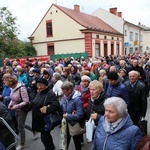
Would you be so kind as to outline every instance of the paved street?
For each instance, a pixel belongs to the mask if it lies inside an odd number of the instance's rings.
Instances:
[[[26,141],[26,146],[25,150],[44,150],[44,148],[41,142],[40,138],[40,134],[38,134],[38,138],[37,140],[33,140],[32,138],[33,136],[31,132],[27,130],[26,131],[26,136],[27,134]],[[52,134],[56,148],[56,150],[60,150],[59,147],[59,142],[60,138],[59,140],[60,134],[60,128],[59,127],[55,128],[52,132]],[[150,98],[148,98],[148,109],[146,117],[147,121],[150,117]],[[91,144],[89,144],[85,142],[84,143],[83,150],[90,150],[91,148]],[[27,124],[31,124],[31,111],[28,115],[27,122]],[[71,141],[69,149],[72,150],[76,149],[74,148],[74,144],[72,140]],[[148,126],[148,132],[150,135],[150,122],[147,123],[149,123]]]

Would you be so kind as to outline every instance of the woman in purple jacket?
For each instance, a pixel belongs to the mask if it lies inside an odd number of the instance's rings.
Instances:
[[[10,96],[11,100],[8,106],[8,109],[12,110],[16,113],[15,114],[18,124],[18,129],[20,136],[20,144],[16,149],[16,150],[20,150],[24,148],[25,146],[25,123],[27,115],[27,113],[22,111],[21,108],[23,108],[23,106],[25,106],[28,102],[29,104],[29,99],[27,91],[25,87],[22,83],[18,82],[16,77],[14,76],[10,76],[6,82],[5,84],[11,88],[11,92]]]

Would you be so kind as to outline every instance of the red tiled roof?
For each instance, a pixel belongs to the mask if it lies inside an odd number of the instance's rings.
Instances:
[[[87,14],[80,12],[78,12],[74,10],[67,8],[57,5],[53,4],[67,15],[77,22],[78,23],[88,29],[96,30],[100,31],[113,33],[120,34],[122,33],[120,33],[106,23],[97,17]]]

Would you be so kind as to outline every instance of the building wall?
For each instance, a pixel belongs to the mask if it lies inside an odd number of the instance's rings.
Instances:
[[[148,51],[146,52],[150,53],[150,31],[144,31],[143,34],[143,52]]]
[[[123,34],[123,26],[124,22],[123,18],[117,16],[113,14],[112,14],[109,12],[101,8],[100,8],[96,10],[92,15],[96,16],[111,26],[118,31]]]
[[[54,6],[52,6],[48,11],[39,25],[37,29],[31,36],[33,36],[34,37],[33,44],[37,51],[37,55],[42,55],[40,54],[47,55],[47,43],[54,43],[55,54],[62,53],[66,53],[71,52],[69,53],[75,52],[79,52],[80,49],[82,52],[85,51],[84,46],[84,34],[79,30],[82,29],[86,29],[80,25],[73,20],[56,7]],[[46,37],[46,21],[49,21],[47,20],[52,20],[53,36],[51,37]],[[43,51],[39,51],[42,47]],[[74,44],[73,45],[73,46],[70,45]]]
[[[128,23],[127,22],[124,26],[124,49],[126,49],[127,54],[135,52],[137,50],[139,50],[140,42],[140,33],[141,35],[140,30],[141,29],[136,26],[132,25]],[[130,33],[131,31],[133,34],[133,36],[131,40]],[[138,38],[136,40],[136,34],[138,34]]]
[[[55,42],[55,52],[56,54],[69,53],[76,53],[85,52],[85,50],[84,39],[80,39],[82,40],[72,40],[61,42]]]
[[[107,55],[113,55],[111,52],[111,44],[115,45],[114,46],[114,54],[118,54],[121,55],[125,54],[123,52],[123,37],[115,35],[99,34],[98,34],[93,33],[92,36],[92,55],[95,56],[95,49],[96,49],[95,45],[96,47],[95,43],[99,43],[100,45],[100,55],[103,56],[105,55],[104,48],[104,44],[107,44]],[[117,44],[119,44],[119,49],[117,52]],[[100,38],[95,38],[97,37],[97,34],[99,37]],[[104,38],[106,35],[106,39]],[[113,41],[112,39],[113,37]]]

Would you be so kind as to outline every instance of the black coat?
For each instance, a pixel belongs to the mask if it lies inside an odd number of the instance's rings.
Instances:
[[[129,94],[130,104],[128,108],[129,113],[131,117],[132,120],[132,117],[145,117],[147,108],[147,99],[146,95],[145,84],[143,82],[139,81],[136,82],[133,88],[131,86],[130,81],[126,81],[124,84],[127,88]]]
[[[9,145],[15,142],[15,141],[14,137],[10,131],[6,126],[6,125],[1,122],[1,119],[0,121],[0,142],[7,148],[9,146],[11,146]],[[12,129],[14,129],[14,125],[13,123],[10,115],[7,108],[6,107],[1,101],[0,103],[0,117],[1,117],[10,125]]]
[[[36,98],[33,100],[32,105],[32,127],[33,131],[42,132],[44,131],[45,121],[44,123],[44,118],[46,114],[41,113],[40,108],[44,106],[50,105],[49,109],[48,107],[47,110],[47,114],[54,113],[54,112],[59,110],[60,106],[58,99],[58,98],[53,91],[49,88],[48,88],[43,91],[37,94]]]
[[[86,112],[86,119],[89,120],[92,113],[97,113],[98,114],[96,120],[93,121],[95,121],[95,125],[98,125],[98,122],[101,116],[104,115],[105,109],[103,105],[106,98],[107,98],[105,93],[103,90],[102,92],[98,98],[96,100],[92,101],[91,98],[90,98],[88,102],[88,106]]]
[[[140,74],[140,80],[144,82],[146,78],[146,74],[143,68],[144,67],[138,66],[134,67],[133,64],[129,70],[130,71],[134,70],[139,72]]]

